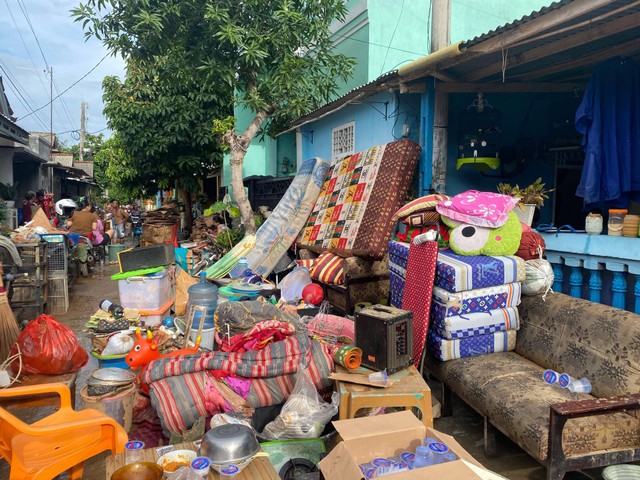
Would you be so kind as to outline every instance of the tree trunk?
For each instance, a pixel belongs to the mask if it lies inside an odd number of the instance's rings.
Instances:
[[[241,218],[244,224],[246,234],[255,234],[256,228],[254,214],[246,193],[243,182],[243,166],[244,160],[248,147],[263,123],[270,113],[266,111],[262,111],[257,113],[242,135],[239,136],[235,135],[235,130],[230,130],[224,134],[223,141],[230,146],[231,185],[233,193],[233,198],[241,213]]]
[[[240,211],[246,234],[255,234],[256,228],[254,214],[246,193],[243,182],[243,163],[246,152],[235,141],[236,145],[231,150],[230,160],[231,172],[231,184],[234,200]]]

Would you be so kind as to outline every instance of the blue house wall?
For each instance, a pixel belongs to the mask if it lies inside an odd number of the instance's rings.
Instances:
[[[352,104],[324,118],[301,127],[302,147],[302,154],[305,159],[317,156],[327,160],[331,160],[332,137],[332,129],[350,122],[355,122],[355,129],[354,148],[356,152],[378,145],[387,143],[404,138],[409,138],[419,144],[420,94],[408,94],[402,95],[384,92],[368,98],[359,104]],[[407,124],[408,133],[402,136]]]

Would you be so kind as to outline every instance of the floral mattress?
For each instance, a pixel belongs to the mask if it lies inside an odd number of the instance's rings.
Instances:
[[[383,257],[393,230],[392,217],[401,205],[406,196],[407,190],[413,178],[421,147],[409,139],[399,141],[377,146],[337,161],[331,165],[322,189],[305,227],[298,238],[299,246],[316,252],[329,251],[342,256],[359,256],[379,259]]]
[[[459,255],[448,249],[439,251],[436,270],[435,286],[440,287],[450,292],[459,292],[505,284],[524,281],[526,277],[525,263],[522,258],[515,256],[487,256],[483,255],[471,256],[465,256]]]

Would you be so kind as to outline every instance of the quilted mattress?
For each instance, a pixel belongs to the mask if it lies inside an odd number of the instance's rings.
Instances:
[[[523,281],[526,277],[525,263],[522,258],[515,256],[487,256],[483,255],[473,256],[461,256],[448,249],[439,251],[436,269],[435,285],[451,292],[458,292]]]
[[[439,317],[434,314],[434,308],[432,302],[431,321],[430,328],[436,332],[440,336],[445,339],[461,339],[478,335],[484,335],[509,330],[519,330],[519,314],[516,307],[501,308],[484,312],[479,312],[455,316],[445,317]]]
[[[400,275],[389,269],[390,291],[390,301],[391,305],[397,308],[402,308],[402,301],[404,292],[405,282],[405,277]]]
[[[445,361],[474,356],[500,352],[511,351],[515,349],[516,339],[516,330],[509,330],[491,334],[479,335],[461,339],[449,340],[443,338],[433,331],[429,332],[427,338],[427,347],[430,353],[437,359],[441,361]]]
[[[305,161],[301,166],[288,189],[271,214],[256,232],[256,245],[246,256],[249,267],[253,272],[263,276],[268,276],[293,243],[304,225],[323,185],[329,166],[328,162],[316,157]]]
[[[413,177],[421,149],[419,145],[407,139],[377,146],[332,163],[319,196],[306,224],[298,239],[298,246],[317,252],[329,251],[345,257],[356,256],[381,259],[386,251],[393,227],[392,217],[402,204]]]
[[[461,292],[450,292],[440,287],[434,287],[433,293],[432,316],[438,319],[443,319],[447,317],[469,314],[479,312],[485,312],[496,309],[519,306],[521,298],[521,284],[518,282],[479,289],[469,290]]]

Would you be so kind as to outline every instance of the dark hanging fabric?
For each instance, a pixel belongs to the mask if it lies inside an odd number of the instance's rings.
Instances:
[[[585,160],[580,182],[576,194],[584,199],[586,209],[601,206],[612,206],[627,207],[629,200],[640,200],[640,63],[631,59],[617,57],[601,63],[595,68],[580,105],[576,113],[575,123],[577,131],[583,135],[582,145],[585,152]]]

